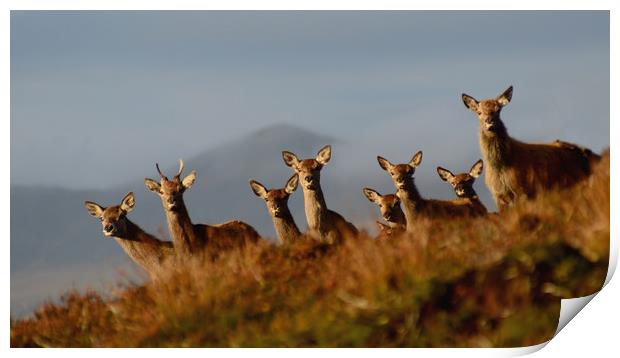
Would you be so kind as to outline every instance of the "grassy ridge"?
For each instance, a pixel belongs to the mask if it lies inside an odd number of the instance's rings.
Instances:
[[[11,322],[11,346],[121,346],[326,347],[433,347],[521,346],[540,343],[551,338],[557,326],[561,298],[584,296],[600,289],[607,271],[610,232],[609,157],[607,153],[589,180],[568,191],[547,193],[536,200],[521,203],[508,212],[479,219],[423,222],[417,233],[384,241],[375,240],[363,234],[332,248],[305,240],[287,247],[263,243],[225,254],[213,260],[193,261],[156,282],[123,288],[109,301],[95,293],[67,293],[60,305],[47,304],[39,308],[33,318]]]

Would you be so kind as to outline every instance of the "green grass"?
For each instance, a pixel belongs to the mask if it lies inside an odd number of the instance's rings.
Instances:
[[[600,289],[606,276],[609,252],[609,156],[608,152],[589,180],[568,191],[549,192],[533,201],[524,202],[504,213],[477,219],[427,222],[415,234],[379,241],[364,235],[348,238],[340,245],[330,247],[305,240],[288,246],[275,246],[264,242],[224,254],[213,260],[191,260],[176,270],[170,270],[162,280],[141,286],[127,285],[110,299],[104,299],[96,293],[67,292],[60,303],[40,306],[33,318],[11,321],[11,347],[92,347],[110,346],[133,347],[508,347],[538,344],[551,338],[557,326],[561,298],[588,295]]]

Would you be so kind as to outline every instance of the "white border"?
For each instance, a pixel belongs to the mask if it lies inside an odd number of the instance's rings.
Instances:
[[[617,98],[617,73],[613,64],[617,63],[618,43],[617,14],[618,2],[593,0],[587,2],[571,0],[566,1],[528,0],[513,2],[482,1],[478,0],[413,3],[409,1],[370,1],[366,0],[350,1],[279,1],[267,0],[258,2],[249,0],[243,1],[168,1],[157,0],[147,1],[53,1],[3,1],[4,9],[1,16],[2,34],[3,70],[0,74],[4,84],[4,94],[0,99],[3,111],[1,126],[2,163],[10,163],[10,112],[9,108],[10,82],[9,52],[10,46],[10,10],[61,10],[65,9],[96,10],[112,10],[116,9],[133,10],[157,9],[162,10],[176,9],[180,10],[257,9],[320,10],[358,9],[369,10],[391,9],[444,10],[481,10],[485,9],[504,10],[572,10],[611,10],[610,18],[611,26],[610,42],[611,64],[611,80],[610,97]],[[591,306],[586,309],[538,354],[544,356],[606,353],[616,351],[617,324],[619,295],[620,289],[618,283],[610,282],[599,295],[593,298]],[[321,350],[321,354],[339,354],[352,353],[359,355],[389,354],[407,356],[420,353],[431,356],[500,356],[525,354],[541,347],[532,347],[524,349],[444,349],[440,350],[424,349],[413,351],[409,349],[387,350],[333,350]],[[2,302],[5,309],[5,323],[2,329],[5,349],[10,346],[9,311],[10,243],[10,204],[0,207],[4,241],[3,290]],[[192,355],[205,354],[231,355],[242,354],[275,356],[294,353],[288,351],[272,349],[266,350],[218,350],[205,352],[201,350],[184,350],[183,353]],[[619,236],[617,225],[611,221],[611,252],[610,269],[607,279],[611,279],[617,263],[618,245],[616,240]],[[103,350],[91,350],[87,351],[61,349],[44,352],[53,355],[95,354],[95,356],[109,354]],[[1,184],[7,194],[4,198],[9,198],[10,178],[8,165],[4,164]],[[618,193],[612,185],[611,192],[611,216],[616,218]],[[610,144],[617,138],[617,121],[610,121]],[[295,351],[294,355],[315,356],[317,351],[304,349]],[[611,166],[612,178],[616,178],[618,163],[612,156]],[[36,351],[11,349],[10,353],[15,355],[32,354]],[[609,118],[617,118],[617,107],[612,100]],[[149,354],[162,355],[169,351],[155,350]]]

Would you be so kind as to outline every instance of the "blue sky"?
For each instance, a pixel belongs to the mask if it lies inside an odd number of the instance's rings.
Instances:
[[[477,120],[460,101],[462,91],[480,99],[495,96],[512,84],[515,89],[512,103],[502,113],[510,134],[525,141],[549,141],[559,138],[574,141],[598,151],[609,145],[609,13],[588,11],[502,12],[207,12],[11,12],[11,184],[58,186],[70,188],[106,188],[152,173],[152,162],[172,162],[276,123],[290,123],[353,143],[349,166],[377,171],[372,155],[381,154],[395,161],[405,161],[417,150],[422,148],[429,163],[464,170],[479,157]]]

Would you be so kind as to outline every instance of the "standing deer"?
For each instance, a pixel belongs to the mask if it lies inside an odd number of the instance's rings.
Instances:
[[[287,182],[285,187],[281,189],[275,189],[267,190],[262,184],[255,180],[250,180],[250,186],[254,193],[265,201],[267,208],[272,219],[275,230],[278,238],[281,243],[290,243],[298,239],[301,234],[288,207],[288,197],[297,189],[298,183],[298,175],[294,174]]]
[[[162,264],[170,258],[174,257],[174,249],[172,243],[167,241],[162,241],[147,233],[127,218],[127,214],[132,211],[135,205],[135,201],[134,194],[130,191],[122,200],[120,205],[105,208],[94,202],[89,201],[85,201],[85,206],[89,214],[94,217],[100,219],[102,225],[103,233],[106,237],[113,237],[131,259],[137,264],[149,273],[152,278],[156,277],[161,268]]]
[[[394,165],[386,159],[380,156],[377,157],[380,167],[389,173],[397,189],[396,194],[402,203],[406,224],[406,228],[409,232],[414,231],[416,224],[420,219],[431,218],[461,217],[474,215],[475,210],[468,202],[462,201],[446,201],[431,199],[426,199],[421,196],[414,182],[413,176],[416,168],[419,166],[422,160],[422,152],[418,151],[408,163]]]
[[[297,156],[289,151],[282,151],[283,159],[286,165],[292,168],[299,177],[304,195],[304,203],[307,222],[310,233],[322,241],[329,243],[334,243],[339,241],[346,236],[356,236],[358,232],[356,228],[339,214],[327,208],[325,200],[320,184],[320,172],[324,165],[330,160],[331,154],[331,146],[327,145],[318,152],[314,159],[299,160]]]
[[[406,224],[404,214],[400,206],[400,200],[396,194],[390,194],[382,195],[376,191],[370,188],[363,188],[363,192],[369,201],[373,202],[379,207],[381,215],[388,224],[387,226],[395,232],[405,229]],[[377,222],[381,232],[386,232],[381,223]]]
[[[592,161],[596,161],[601,157],[587,149],[569,143],[558,141],[551,144],[531,144],[522,142],[510,137],[504,124],[500,117],[501,109],[511,101],[513,90],[512,85],[496,98],[479,101],[463,92],[462,97],[465,106],[478,115],[480,126],[480,146],[483,157],[487,164],[485,180],[500,211],[513,204],[520,197],[532,198],[542,190],[546,190],[556,187],[568,187],[578,182],[590,174]]]
[[[256,242],[259,236],[255,229],[246,223],[236,220],[231,221],[218,225],[193,224],[190,218],[183,199],[184,192],[192,186],[196,178],[196,171],[191,171],[186,177],[181,180],[181,175],[184,168],[184,163],[181,159],[178,173],[170,180],[164,175],[156,163],[156,168],[161,178],[160,183],[148,178],[144,180],[146,187],[151,191],[160,196],[166,216],[170,232],[175,248],[179,254],[188,255],[198,252],[203,248],[208,247],[215,250],[241,246],[248,242]]]
[[[487,208],[483,205],[473,187],[474,182],[482,172],[483,168],[483,160],[478,160],[470,169],[469,173],[463,173],[456,175],[446,169],[441,167],[437,167],[437,172],[441,179],[449,183],[453,188],[458,198],[457,200],[461,200],[470,204],[473,209],[475,215],[483,215],[487,213]]]

